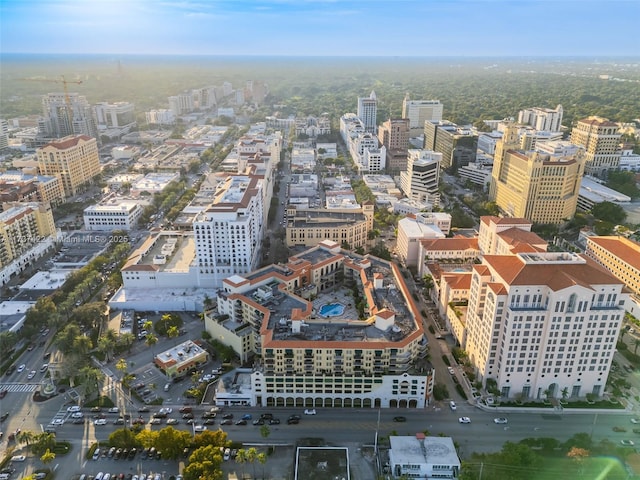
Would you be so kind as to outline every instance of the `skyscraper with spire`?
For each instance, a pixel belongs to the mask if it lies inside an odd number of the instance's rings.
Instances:
[[[372,90],[369,97],[358,97],[357,116],[362,122],[365,128],[365,131],[369,133],[376,134],[377,130],[377,101],[375,91]]]

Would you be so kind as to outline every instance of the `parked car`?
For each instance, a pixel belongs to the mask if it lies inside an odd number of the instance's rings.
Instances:
[[[394,423],[395,422],[406,422],[406,417],[402,416],[397,416],[393,418]]]
[[[247,425],[247,421],[242,419],[237,421],[236,420],[235,425],[242,426]]]
[[[97,419],[94,421],[94,425],[98,426],[102,426],[107,424],[107,423],[106,419]]]
[[[245,414],[240,418],[243,420],[250,420],[252,419],[252,415],[250,414]]]
[[[316,410],[314,409],[305,409],[304,412],[305,415],[316,415]]]
[[[275,418],[271,418],[273,419],[269,419],[269,425],[277,425],[281,423],[280,420],[281,419]]]
[[[81,411],[81,407],[76,405],[75,405],[67,408],[67,412],[71,413],[76,412],[77,412]]]

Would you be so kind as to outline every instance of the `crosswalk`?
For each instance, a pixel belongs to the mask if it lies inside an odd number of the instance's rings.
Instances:
[[[9,392],[24,393],[30,393],[36,391],[40,384],[34,383],[36,384],[22,383],[5,383],[0,385],[0,391],[5,389]]]

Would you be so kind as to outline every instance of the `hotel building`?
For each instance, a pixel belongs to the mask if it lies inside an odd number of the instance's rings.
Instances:
[[[601,177],[606,174],[608,170],[617,168],[619,164],[621,155],[620,144],[621,135],[617,124],[601,117],[591,116],[578,122],[572,130],[571,137],[571,143],[584,147],[585,151],[585,173]]]
[[[375,92],[372,90],[369,97],[359,97],[357,107],[357,117],[362,121],[365,131],[375,135],[377,128],[377,101]]]
[[[225,279],[217,297],[217,311],[205,312],[205,328],[213,338],[233,346],[243,361],[259,353],[260,359],[251,375],[252,405],[269,406],[380,408],[395,407],[423,408],[430,403],[433,385],[433,370],[426,359],[427,345],[420,314],[396,264],[370,256],[360,256],[344,250],[336,242],[327,241],[289,259],[287,265],[271,265],[245,275],[234,275]]]

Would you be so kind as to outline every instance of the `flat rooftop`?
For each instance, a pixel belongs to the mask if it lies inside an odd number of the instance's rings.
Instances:
[[[297,447],[296,454],[294,480],[321,479],[332,480],[336,479],[343,480],[350,480],[349,456],[347,447]]]
[[[394,460],[396,464],[411,465],[418,465],[428,463],[434,465],[460,465],[460,461],[457,454],[453,441],[451,437],[434,437],[430,436],[420,439],[413,436],[389,436],[390,445]]]
[[[71,272],[70,270],[54,270],[50,271],[40,271],[35,274],[20,286],[20,289],[25,290],[53,291],[62,286]]]
[[[177,345],[170,349],[158,354],[156,358],[161,362],[165,364],[179,364],[190,360],[206,352],[205,350],[191,340],[188,340],[178,345]]]
[[[308,210],[296,210],[295,216],[289,217],[288,228],[322,227],[324,226],[333,227],[343,225],[350,225],[356,222],[366,221],[365,215],[359,211],[349,212],[343,212],[328,210]]]

